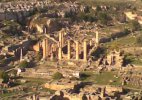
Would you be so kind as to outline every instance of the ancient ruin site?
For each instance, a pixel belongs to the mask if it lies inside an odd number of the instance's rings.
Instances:
[[[142,0],[22,0],[0,0],[0,100],[142,100]]]

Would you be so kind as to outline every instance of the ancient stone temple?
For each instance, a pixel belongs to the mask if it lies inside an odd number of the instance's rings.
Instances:
[[[45,38],[41,41],[39,42],[35,45],[33,47],[35,51],[39,51],[42,52],[43,56],[43,59],[49,59],[47,58],[62,60],[74,60],[87,61],[89,56],[88,57],[89,53],[89,52],[93,47],[98,45],[99,41],[98,34],[98,32],[96,32],[96,36],[94,41],[91,39],[84,39],[81,41],[74,39],[72,39],[72,38],[68,36],[68,39],[67,37],[65,33],[66,32],[60,31],[59,35],[58,36],[58,40],[54,39],[56,38],[50,37],[50,36],[46,34],[46,38]]]

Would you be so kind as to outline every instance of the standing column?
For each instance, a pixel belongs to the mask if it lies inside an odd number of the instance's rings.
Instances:
[[[42,43],[43,53],[43,59],[47,58],[46,57],[46,40],[44,39]]]
[[[101,89],[101,94],[100,95],[102,99],[105,95],[106,87],[102,88]]]
[[[80,42],[76,41],[76,60],[79,60],[79,43]]]
[[[59,35],[59,42],[58,55],[58,59],[61,60],[62,58],[62,32],[60,32]]]
[[[71,47],[70,40],[68,40],[68,60],[70,60],[71,56],[71,49],[70,51]]]
[[[23,49],[21,47],[20,56],[20,61],[24,60],[23,59]]]
[[[63,47],[62,46],[62,32],[60,32],[59,35],[59,46]]]
[[[45,46],[46,52],[46,56],[50,55],[49,54],[49,50],[48,47],[49,49],[48,39],[45,39],[45,44],[46,48]]]
[[[99,42],[98,30],[97,32],[96,30],[96,39],[95,37],[96,41],[96,44],[100,43]]]
[[[84,61],[87,61],[87,43],[85,39],[84,41],[84,45],[83,43],[84,49]]]
[[[58,58],[60,60],[62,59],[62,49],[61,46],[59,45],[59,48],[58,48]],[[59,43],[60,44],[60,43]]]
[[[64,33],[61,34],[62,38],[62,46],[64,46]]]
[[[40,53],[40,43],[38,41],[38,50]]]
[[[111,65],[114,64],[113,54],[112,56],[111,54]]]

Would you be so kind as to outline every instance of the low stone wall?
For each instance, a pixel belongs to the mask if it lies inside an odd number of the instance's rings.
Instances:
[[[52,90],[57,90],[70,89],[72,88],[73,89],[75,84],[71,83],[72,84],[63,84],[53,83],[49,84],[51,83],[47,83],[43,86],[46,88],[48,88]]]
[[[106,87],[106,91],[108,94],[113,92],[117,92],[116,91],[121,93],[122,91],[123,93],[123,88],[121,87],[107,86]]]
[[[20,75],[24,77],[27,77],[36,78],[34,77],[39,78],[50,78],[51,77],[50,73],[46,72],[36,72],[36,70],[32,68],[28,68],[27,67],[26,72],[21,72]]]

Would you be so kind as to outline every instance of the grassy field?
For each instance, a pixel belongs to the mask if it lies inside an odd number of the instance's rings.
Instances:
[[[81,81],[86,82],[92,82],[98,85],[108,85],[117,86],[121,86],[128,89],[135,90],[141,90],[142,88],[138,86],[135,86],[131,84],[129,84],[122,86],[122,77],[117,77],[117,71],[109,72],[104,72],[100,74],[97,74],[93,72],[89,72],[87,71],[82,73],[86,74],[86,77],[82,78]]]
[[[50,92],[52,95],[55,91],[42,87],[42,84],[46,83],[48,80],[39,78],[23,78],[28,81],[25,83],[19,83],[21,87],[22,86],[27,87],[27,89],[23,91],[17,91],[8,93],[8,92],[1,95],[0,96],[0,100],[2,99],[3,100],[9,100],[9,98],[14,98],[22,96],[28,94],[32,94],[42,92],[48,92],[46,93]]]
[[[100,74],[98,74],[91,72],[84,72],[82,73],[86,74],[86,78],[82,78],[81,80],[85,82],[92,82],[96,84],[103,85],[117,85],[115,86],[121,85],[121,78],[117,77],[115,77],[117,74],[117,72],[104,72]]]
[[[114,5],[118,5],[118,4],[123,6],[123,4],[130,3],[134,3],[134,1],[132,0],[124,0],[126,1],[122,0],[79,0],[81,3],[91,5],[101,5],[99,4],[103,5],[101,4]]]
[[[137,38],[131,35],[129,35],[121,38],[117,38],[119,39],[114,40],[111,42],[106,43],[106,46],[110,46],[115,48],[116,47],[121,48],[133,46],[133,47],[136,46],[137,46],[136,39]]]

